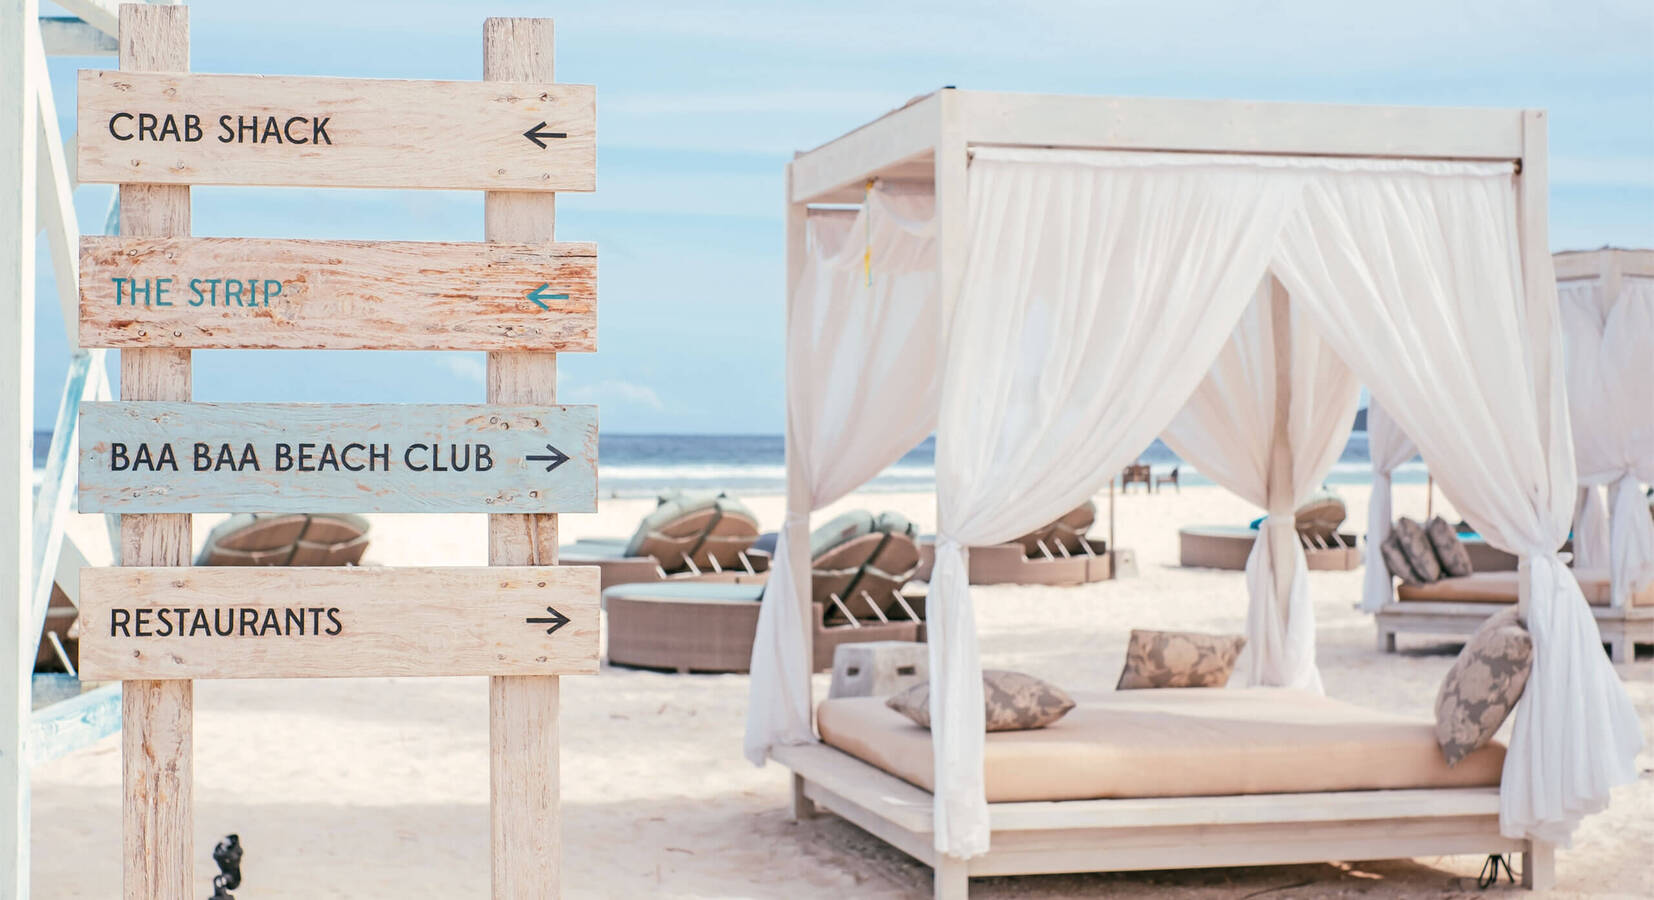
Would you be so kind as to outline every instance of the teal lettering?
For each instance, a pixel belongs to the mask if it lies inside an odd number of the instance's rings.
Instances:
[[[220,279],[208,279],[204,281],[209,287],[209,301],[208,305],[216,307],[218,305],[218,287],[221,281]]]
[[[173,305],[171,301],[165,299],[169,286],[173,279],[169,277],[157,279],[155,283],[156,287],[156,305],[170,307]]]
[[[189,285],[192,292],[193,292],[194,298],[188,301],[190,306],[195,307],[199,307],[205,303],[205,297],[200,289],[201,279],[197,278],[191,278]]]
[[[141,291],[143,298],[143,305],[150,306],[150,285],[147,279],[141,280],[134,278],[129,280],[129,295],[132,300],[132,305],[137,305],[138,301],[138,296]]]
[[[237,306],[242,306],[241,294],[242,284],[238,279],[224,279],[224,306],[229,306],[232,299]]]
[[[264,306],[268,308],[270,299],[280,295],[283,289],[283,283],[278,280],[264,280]]]
[[[116,305],[121,306],[122,290],[122,286],[128,279],[116,277],[111,279],[115,287],[116,295]]]

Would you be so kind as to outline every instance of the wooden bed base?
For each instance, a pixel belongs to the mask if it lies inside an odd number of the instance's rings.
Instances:
[[[1380,652],[1396,652],[1396,636],[1401,633],[1458,636],[1469,636],[1490,616],[1505,608],[1504,604],[1481,602],[1412,601],[1393,601],[1378,609],[1375,615],[1377,645]],[[1608,607],[1591,606],[1591,610],[1613,663],[1632,662],[1636,643],[1654,644],[1654,606]]]
[[[935,900],[961,900],[968,896],[968,878],[984,876],[1264,865],[1520,852],[1523,885],[1548,890],[1554,882],[1554,845],[1503,837],[1499,832],[1499,797],[1495,787],[1178,798],[1152,798],[990,804],[991,848],[985,855],[965,861],[938,854],[933,845],[932,796],[927,792],[824,743],[776,748],[771,757],[793,771],[794,818],[810,818],[823,807],[935,869]]]

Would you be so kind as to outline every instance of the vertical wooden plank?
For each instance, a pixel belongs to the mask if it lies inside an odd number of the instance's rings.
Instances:
[[[30,70],[28,49],[39,12],[35,0],[0,0],[0,397],[0,538],[0,896],[26,898],[29,886],[29,761],[27,739],[30,716],[30,676],[35,641],[26,624],[30,620],[33,368],[37,138],[37,94]]]
[[[148,681],[123,683],[124,895],[128,900],[183,900],[194,896],[193,811],[193,693],[190,681]],[[121,70],[182,72],[189,69],[188,8],[126,4],[119,10],[119,58]],[[182,566],[190,564],[191,516],[184,514],[122,516],[121,527],[121,561],[126,566]],[[190,351],[144,350],[121,353],[121,396],[125,400],[180,401],[191,399]],[[121,228],[124,235],[159,236],[190,233],[190,194],[188,186],[120,185]]]
[[[559,897],[561,847],[558,736],[559,678],[542,676],[511,676],[490,678],[491,894],[497,900]],[[484,80],[554,81],[554,27],[551,19],[490,18],[484,24]],[[556,357],[555,353],[509,352],[487,355],[487,399],[491,402],[554,404],[556,393]],[[485,194],[485,239],[495,241],[541,242],[555,239],[555,194],[546,193],[489,192]],[[494,565],[553,564],[557,561],[557,517],[553,515],[493,515],[489,517],[489,562]]]

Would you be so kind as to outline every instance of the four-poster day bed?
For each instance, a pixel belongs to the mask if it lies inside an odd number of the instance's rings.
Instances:
[[[1567,354],[1568,389],[1581,496],[1574,519],[1573,568],[1587,592],[1598,627],[1615,663],[1632,661],[1636,643],[1654,644],[1654,524],[1638,482],[1654,482],[1654,352],[1654,250],[1606,249],[1557,253],[1554,258]],[[1516,602],[1515,581],[1502,572],[1483,573],[1480,562],[1470,579],[1447,579],[1427,586],[1391,588],[1392,580],[1376,549],[1390,528],[1389,471],[1418,452],[1411,441],[1376,404],[1368,422],[1374,467],[1367,580],[1364,585],[1363,608],[1373,613],[1379,649],[1394,652],[1397,634],[1468,635],[1503,604]],[[1603,487],[1609,491],[1611,515],[1601,500]]]
[[[1521,852],[1525,882],[1542,887],[1552,879],[1553,847],[1634,773],[1642,734],[1575,585],[1558,559],[1575,491],[1546,228],[1545,118],[1542,111],[1392,108],[1012,95],[943,89],[794,159],[788,167],[788,506],[754,645],[746,756],[791,768],[798,816],[826,807],[935,868],[937,897],[964,897],[969,876]],[[1489,539],[1522,555],[1523,605],[1537,651],[1499,786],[987,803],[984,781],[983,697],[964,547],[1008,540],[1093,494],[1156,434],[1176,432],[1181,455],[1271,512],[1252,555],[1247,648],[1236,681],[1319,692],[1305,565],[1290,516],[1332,464],[1363,381],[1421,440],[1457,504]],[[928,610],[934,791],[926,792],[816,738],[809,675],[808,514],[856,487],[934,429],[937,436],[938,542]],[[861,203],[855,215],[813,206]]]

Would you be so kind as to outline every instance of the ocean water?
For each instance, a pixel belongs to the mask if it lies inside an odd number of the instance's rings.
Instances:
[[[649,496],[663,489],[724,490],[734,494],[771,494],[785,491],[784,447],[781,436],[723,435],[640,435],[606,434],[599,439],[600,489],[602,496]],[[864,490],[874,492],[931,491],[934,487],[934,439],[930,437],[879,474]],[[1369,484],[1372,476],[1366,431],[1354,431],[1327,479],[1329,484]],[[1184,462],[1158,439],[1138,457],[1158,473],[1182,465],[1182,481],[1188,484],[1212,484]],[[1427,476],[1422,462],[1414,460],[1394,472],[1394,481],[1423,483]]]
[[[599,488],[601,497],[646,497],[667,489],[722,490],[736,495],[777,494],[785,491],[784,446],[780,435],[662,435],[602,434],[599,449]],[[875,492],[931,491],[934,487],[934,438],[926,439],[872,480],[864,490]],[[1331,484],[1365,484],[1371,481],[1366,431],[1354,431],[1327,480]],[[1182,465],[1182,482],[1195,485],[1212,483],[1183,462],[1158,439],[1139,456],[1139,461],[1149,463],[1157,473]],[[1427,476],[1422,463],[1416,460],[1401,467],[1394,475],[1397,482],[1423,482]],[[50,432],[35,433],[34,460],[37,471],[43,466],[50,441]]]

